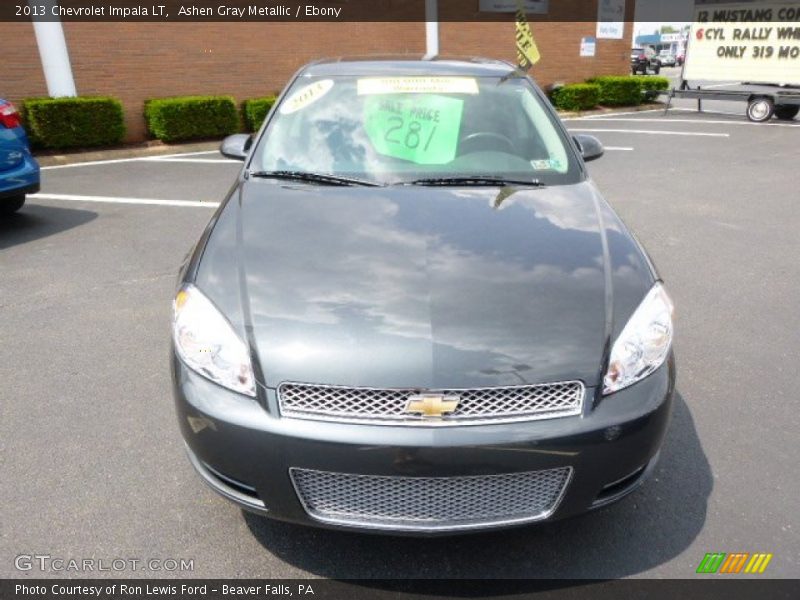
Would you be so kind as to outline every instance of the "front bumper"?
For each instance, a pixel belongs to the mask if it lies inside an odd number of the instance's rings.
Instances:
[[[426,534],[492,528],[569,517],[618,500],[640,486],[654,466],[668,424],[675,378],[673,357],[648,378],[607,398],[597,397],[595,388],[588,388],[582,416],[516,423],[457,427],[400,427],[320,422],[279,418],[275,390],[259,388],[259,399],[251,399],[222,388],[191,371],[173,354],[173,388],[180,426],[193,467],[213,489],[245,509],[282,520],[325,527],[392,530]],[[290,474],[290,469],[330,473],[401,478],[459,478],[569,469],[569,480],[551,510],[527,519],[503,520],[461,526],[419,527],[366,526],[323,519],[304,508]]]

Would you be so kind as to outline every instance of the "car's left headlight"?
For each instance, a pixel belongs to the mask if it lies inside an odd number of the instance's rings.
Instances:
[[[656,283],[637,308],[613,345],[603,383],[605,395],[613,393],[629,386],[648,376],[664,363],[669,353],[673,336],[673,304],[661,283]]]
[[[189,284],[182,287],[174,299],[173,335],[176,351],[186,365],[205,377],[229,389],[255,398],[255,381],[248,347],[239,337],[227,320],[207,297],[194,286]]]

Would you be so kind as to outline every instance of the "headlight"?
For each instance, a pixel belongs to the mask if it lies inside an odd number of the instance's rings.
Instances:
[[[194,285],[186,285],[178,293],[174,301],[173,337],[177,353],[187,366],[220,385],[240,393],[255,397],[255,382],[248,348],[235,332],[230,324],[214,305]]]
[[[656,283],[633,314],[612,347],[609,363],[604,379],[604,394],[610,394],[632,385],[649,375],[665,362],[670,349],[673,335],[673,304],[661,283]]]

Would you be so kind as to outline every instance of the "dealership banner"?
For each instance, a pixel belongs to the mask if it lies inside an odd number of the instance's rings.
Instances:
[[[598,13],[596,37],[599,39],[622,39],[624,34],[625,16],[625,0],[598,0]]]

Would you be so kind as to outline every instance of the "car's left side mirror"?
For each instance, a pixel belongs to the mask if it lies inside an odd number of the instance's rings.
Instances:
[[[252,136],[248,134],[235,134],[229,136],[224,139],[220,147],[220,151],[222,155],[228,158],[239,160],[245,160],[252,144]]]
[[[579,134],[579,135],[572,136],[583,158],[586,162],[598,159],[604,155],[604,148],[600,140],[593,136]]]

